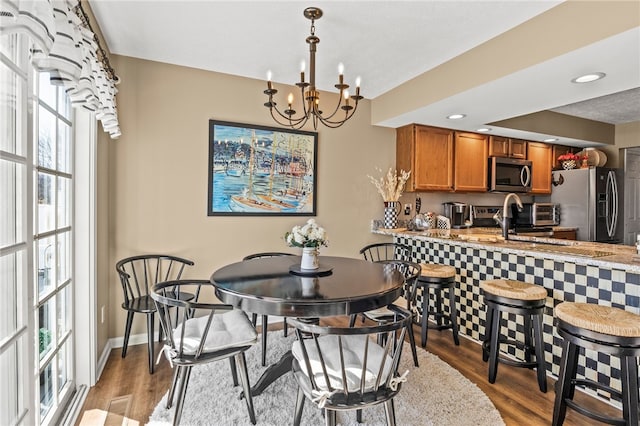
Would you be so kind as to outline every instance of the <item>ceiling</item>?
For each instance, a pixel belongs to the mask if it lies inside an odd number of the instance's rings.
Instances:
[[[318,46],[316,84],[322,90],[333,91],[337,78],[337,63],[344,62],[346,82],[353,85],[356,75],[362,78],[361,94],[376,104],[402,86],[538,16],[552,10],[563,2],[539,0],[530,1],[514,0],[490,1],[477,0],[453,1],[315,1],[308,4],[297,1],[246,1],[88,0],[111,53],[264,80],[268,71],[272,71],[274,83],[292,84],[299,80],[300,62],[308,59],[307,38],[310,22],[301,14],[306,6],[323,8],[324,16],[316,22],[316,34],[321,40]],[[519,116],[547,110],[614,125],[640,121],[640,22],[638,27],[590,44],[494,80],[412,109],[387,119],[372,120],[372,124],[393,127],[413,122],[472,131],[481,126]],[[579,90],[562,75],[558,84],[547,84],[550,79],[558,79],[561,71],[606,72],[606,78]],[[554,135],[501,128],[489,132],[536,140]],[[593,140],[564,137],[559,142],[578,146],[595,145]],[[442,117],[453,112],[464,112],[468,118],[455,123]]]

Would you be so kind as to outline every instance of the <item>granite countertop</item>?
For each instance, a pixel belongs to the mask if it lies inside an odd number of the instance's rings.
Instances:
[[[430,240],[447,240],[458,244],[475,246],[496,251],[506,251],[524,255],[530,255],[535,254],[536,257],[548,258],[560,261],[568,261],[580,264],[596,265],[626,270],[630,272],[640,273],[640,255],[638,255],[634,246],[630,246],[557,239],[545,237],[539,237],[516,235],[510,235],[507,242],[502,236],[499,228],[480,228],[456,229],[446,230],[436,229],[420,231],[409,231],[405,229],[377,229],[372,232],[379,234]]]

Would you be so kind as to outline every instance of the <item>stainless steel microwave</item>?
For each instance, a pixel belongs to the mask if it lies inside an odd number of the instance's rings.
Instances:
[[[531,191],[531,170],[532,162],[528,160],[515,159],[500,157],[490,157],[488,171],[488,191],[503,192],[526,193]]]

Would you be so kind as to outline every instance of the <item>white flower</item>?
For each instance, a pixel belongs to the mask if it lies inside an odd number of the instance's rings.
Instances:
[[[291,232],[287,232],[285,235],[285,240],[289,246],[296,247],[319,247],[328,245],[327,235],[324,229],[318,225],[314,219],[309,219],[305,225],[301,226],[297,225],[292,228]]]

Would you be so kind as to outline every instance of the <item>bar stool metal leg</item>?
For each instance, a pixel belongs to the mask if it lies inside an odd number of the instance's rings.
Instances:
[[[638,407],[640,397],[639,394],[638,367],[637,358],[633,356],[624,356],[622,362],[622,375],[621,379],[622,383],[623,411],[623,417],[628,425],[633,425],[640,424],[640,421]]]
[[[564,340],[562,344],[562,356],[560,364],[560,369],[558,379],[556,386],[556,395],[555,399],[552,426],[561,426],[565,419],[567,406],[566,399],[571,397],[574,388],[571,384],[575,378],[577,366],[578,354],[577,346],[573,344],[568,340]]]
[[[489,374],[488,378],[490,383],[495,383],[498,366],[498,357],[500,349],[499,345],[500,341],[501,313],[498,309],[493,309],[491,321],[492,325],[490,333],[489,360]]]
[[[538,382],[540,390],[545,393],[547,392],[546,369],[544,354],[544,341],[542,332],[543,328],[543,320],[542,315],[535,315],[533,319],[533,328],[535,347],[535,354],[537,365],[536,369]]]
[[[524,315],[524,354],[524,358],[526,362],[531,362],[532,356],[531,358],[533,345],[532,342],[532,331],[533,333],[532,324],[532,316],[528,315]]]
[[[487,305],[486,315],[485,334],[483,342],[483,346],[482,355],[483,362],[487,362],[489,358],[489,353],[488,349],[490,344],[491,337],[491,333],[493,321],[493,310],[491,306]]]
[[[452,330],[455,346],[459,346],[458,324],[457,313],[457,309],[455,301],[455,294],[454,287],[450,287],[448,291],[449,291],[450,313],[450,319]]]
[[[426,346],[428,335],[428,323],[429,309],[429,305],[428,301],[429,297],[428,291],[423,291],[422,304],[422,310],[421,333],[421,345],[423,348]],[[425,286],[424,290],[427,290]]]
[[[441,291],[437,291],[435,295],[436,301],[436,305],[437,309],[443,309],[442,298]],[[442,312],[437,312],[439,313],[434,314],[435,319],[438,326],[442,326],[443,324],[443,320],[444,316],[443,316]]]

